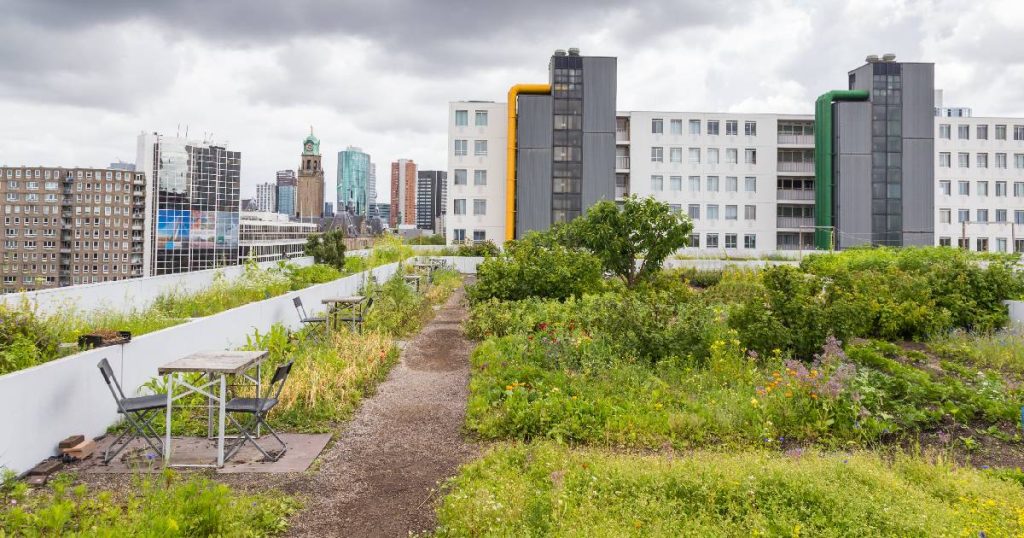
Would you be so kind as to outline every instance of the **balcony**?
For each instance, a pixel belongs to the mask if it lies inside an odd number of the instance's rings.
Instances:
[[[630,167],[630,156],[616,156],[616,170],[628,170]]]
[[[815,142],[814,139],[814,135],[796,134],[788,134],[778,133],[778,144],[803,145],[809,145],[813,146]]]
[[[616,142],[630,142],[629,132],[626,130],[616,130]]]
[[[810,190],[782,189],[777,189],[777,200],[815,201],[815,190]]]
[[[616,187],[615,192],[615,197],[618,201],[618,199],[622,199],[626,197],[630,194],[628,187]]]
[[[777,170],[780,172],[811,173],[815,173],[815,165],[813,160],[809,161],[794,161],[778,162]]]
[[[815,224],[815,219],[812,217],[777,217],[777,228],[802,228],[813,227]]]

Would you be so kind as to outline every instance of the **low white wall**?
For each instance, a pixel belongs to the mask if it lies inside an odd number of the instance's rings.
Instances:
[[[729,267],[745,269],[761,268],[768,266],[786,265],[795,266],[799,265],[799,261],[767,260],[732,260],[710,259],[669,259],[664,262],[663,267],[667,269],[678,268],[695,268],[699,270],[720,270]]]
[[[192,292],[204,289],[210,286],[217,274],[223,274],[225,278],[236,278],[243,273],[245,265],[236,265],[217,269],[141,278],[137,278],[111,282],[78,285],[37,291],[0,295],[0,302],[13,306],[21,305],[24,300],[34,304],[41,315],[49,315],[63,308],[73,307],[83,311],[106,309],[125,311],[133,309],[143,309],[151,305],[158,296],[171,291]],[[313,263],[313,257],[301,257],[288,261],[298,266],[307,266]],[[261,268],[276,267],[279,261],[258,263]]]
[[[266,333],[275,322],[296,329],[301,325],[293,305],[293,297],[301,297],[308,312],[322,310],[321,299],[354,294],[364,283],[368,273],[373,273],[380,282],[395,274],[399,263],[392,263],[372,270],[243,306],[135,338],[127,344],[91,350],[0,377],[0,466],[22,473],[45,458],[55,454],[58,442],[69,435],[80,434],[98,436],[117,420],[116,406],[96,366],[102,358],[107,358],[127,393],[131,393],[156,375],[158,366],[198,351],[236,348],[246,343],[246,337],[258,330]]]

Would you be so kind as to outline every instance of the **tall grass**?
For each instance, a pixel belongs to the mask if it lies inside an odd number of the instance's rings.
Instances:
[[[944,358],[953,361],[977,367],[993,368],[1019,375],[1024,375],[1024,332],[1019,328],[1012,327],[1002,330],[984,333],[974,333],[958,330],[929,342],[929,348]]]

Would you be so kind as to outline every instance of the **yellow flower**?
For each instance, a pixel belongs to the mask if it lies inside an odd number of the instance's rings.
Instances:
[[[791,391],[786,391],[785,396],[788,398],[792,397],[793,395]]]
[[[759,403],[757,399],[756,398],[752,398],[751,401],[751,405],[754,407],[758,407]]]
[[[811,395],[810,395],[812,399],[816,400],[818,399],[818,395],[815,393],[811,393]]]

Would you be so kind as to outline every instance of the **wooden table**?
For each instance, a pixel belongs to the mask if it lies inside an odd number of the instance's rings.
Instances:
[[[269,351],[206,351],[195,353],[161,366],[158,370],[159,375],[167,377],[166,386],[167,394],[166,427],[164,450],[165,466],[171,466],[171,420],[173,401],[192,393],[204,395],[210,402],[216,401],[218,405],[217,460],[215,467],[222,467],[224,463],[224,449],[227,391],[227,375],[240,375],[256,383],[256,393],[259,398],[261,381],[260,363],[269,355]],[[182,374],[194,372],[206,374],[205,383],[194,385],[184,380]],[[174,396],[174,384],[185,386],[187,390],[181,394]],[[212,431],[212,405],[208,413],[208,436]],[[256,377],[251,377],[245,372],[256,367]],[[212,465],[187,465],[188,466],[209,467]],[[213,391],[211,387],[220,390]]]
[[[327,317],[328,329],[331,328],[333,318],[340,310],[347,309],[352,313],[350,325],[353,330],[355,329],[355,323],[354,319],[357,313],[361,313],[361,306],[367,298],[362,295],[355,295],[353,296],[326,298],[322,300],[322,304],[329,306],[330,310]]]

